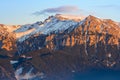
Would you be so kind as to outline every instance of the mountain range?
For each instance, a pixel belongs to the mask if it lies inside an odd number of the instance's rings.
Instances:
[[[93,69],[99,70],[100,69],[104,69],[115,70],[119,71],[120,69],[120,23],[114,21],[110,19],[102,19],[89,15],[88,17],[84,17],[67,15],[56,14],[55,16],[51,16],[49,17],[44,21],[43,22],[39,21],[35,23],[31,24],[21,25],[8,25],[0,24],[0,79],[5,80],[27,80],[25,79],[32,80],[75,80],[71,78],[69,79],[68,75],[73,75],[73,73],[84,71],[89,71]]]

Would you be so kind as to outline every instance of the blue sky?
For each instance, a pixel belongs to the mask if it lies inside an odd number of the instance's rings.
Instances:
[[[57,13],[71,14],[84,15],[89,15],[89,14],[102,18],[109,18],[114,20],[120,22],[120,0],[1,0],[0,3],[0,23],[7,24],[24,24],[33,23],[37,21],[40,21],[44,19],[49,16],[47,16],[43,14],[47,14],[51,15]]]

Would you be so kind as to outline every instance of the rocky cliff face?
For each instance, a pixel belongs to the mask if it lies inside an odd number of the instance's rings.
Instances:
[[[43,79],[47,76],[48,77],[53,76],[50,74],[55,74],[62,75],[62,76],[67,73],[71,74],[77,71],[83,71],[83,70],[95,68],[100,69],[105,69],[120,70],[120,27],[113,21],[109,19],[100,19],[90,15],[84,19],[80,19],[74,20],[69,18],[69,19],[61,17],[62,16],[56,15],[58,16],[52,16],[47,19],[43,22],[38,22],[31,25],[26,25],[18,27],[15,28],[12,32],[8,31],[8,27],[7,29],[0,27],[0,33],[1,31],[0,40],[0,45],[1,49],[0,54],[6,53],[10,54],[0,55],[3,61],[4,59],[11,67],[12,72],[16,78],[17,79],[28,79],[30,78],[34,80],[35,79],[40,78],[38,79]],[[0,68],[5,75],[4,77],[8,76],[8,78],[14,79],[14,77],[10,77],[3,68],[4,64]],[[19,33],[20,37],[16,37]],[[15,56],[10,56],[8,55],[12,54]],[[57,80],[55,75],[54,79]],[[10,72],[9,69],[8,72]],[[4,52],[7,51],[9,52]]]
[[[11,54],[16,50],[16,35],[10,31],[9,31],[5,25],[1,24],[0,27],[0,50],[1,48],[0,53],[1,55],[5,54],[11,56],[15,54]],[[6,51],[6,52],[5,53],[5,51]]]
[[[57,30],[57,32],[53,31],[48,34],[41,34],[39,35],[35,34],[29,38],[22,42],[17,41],[18,52],[21,53],[29,52],[30,51],[40,49],[44,47],[45,47],[51,50],[58,50],[68,46],[68,47],[71,46],[79,45],[83,44],[85,47],[85,51],[87,55],[88,53],[87,48],[90,46],[94,46],[95,48],[96,53],[97,51],[99,42],[100,43],[106,45],[105,47],[105,51],[108,47],[108,45],[116,45],[117,49],[119,50],[119,32],[120,28],[111,20],[102,20],[92,16],[88,16],[88,17],[81,21],[76,23],[77,24],[72,25],[65,30]],[[24,45],[21,45],[22,44]]]

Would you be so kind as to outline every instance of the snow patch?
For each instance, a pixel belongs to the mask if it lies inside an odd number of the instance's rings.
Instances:
[[[15,71],[15,76],[17,80],[21,80],[19,79],[20,77],[21,72],[22,74],[23,69],[23,67],[20,68]]]
[[[16,37],[17,39],[20,38],[25,35],[29,34],[35,30],[36,29],[32,29],[28,30],[24,32],[22,32],[16,33]]]
[[[33,74],[32,72],[33,68],[32,68],[28,71],[29,72],[24,75],[21,74],[23,70],[23,68],[20,68],[16,70],[15,75],[16,79],[19,80],[26,80],[33,79],[37,77],[43,79],[45,77],[44,73],[41,72],[41,73],[38,72],[37,74]]]
[[[17,61],[15,61],[11,60],[10,62],[11,64],[15,64],[19,62]]]

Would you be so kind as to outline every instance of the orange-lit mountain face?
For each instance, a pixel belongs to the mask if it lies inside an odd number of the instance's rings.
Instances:
[[[7,75],[7,78],[12,80],[15,79],[26,79],[26,76],[30,78],[36,78],[40,79],[47,76],[51,76],[51,74],[57,74],[62,73],[63,75],[69,72],[70,73],[77,71],[82,71],[89,68],[90,69],[95,68],[99,69],[108,68],[106,69],[120,70],[120,29],[119,25],[115,22],[109,19],[100,19],[90,15],[91,16],[85,17],[87,18],[77,16],[63,15],[58,14],[55,16],[51,16],[43,22],[37,22],[33,24],[13,26],[0,25],[0,63],[0,68],[5,76],[4,77],[0,77],[0,79],[4,79]],[[4,67],[6,70],[5,64],[7,64],[12,69],[5,71],[4,72]],[[13,75],[6,74],[12,71]],[[1,61],[5,61],[4,65]],[[55,80],[57,80],[56,77]],[[32,75],[31,77],[29,76]]]

